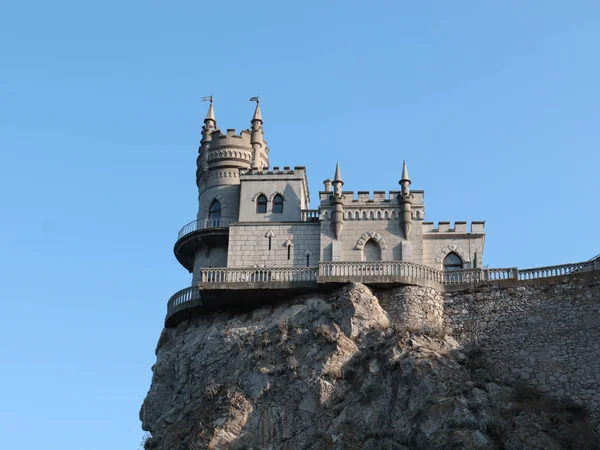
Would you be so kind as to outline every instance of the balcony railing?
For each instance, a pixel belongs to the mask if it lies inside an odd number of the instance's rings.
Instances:
[[[200,290],[197,286],[193,286],[181,290],[174,294],[169,300],[167,305],[168,311],[172,312],[179,309],[191,301],[200,299]]]
[[[524,280],[535,279],[576,274],[586,272],[593,271],[595,267],[595,262],[592,260],[586,262],[560,265],[520,270],[518,272],[518,280]],[[597,262],[596,265],[600,265]]]
[[[178,236],[178,240],[186,235],[196,231],[207,229],[216,228],[224,228],[228,227],[232,220],[228,219],[218,218],[220,219],[206,219],[193,221],[187,224],[179,231]]]
[[[301,221],[304,222],[309,222],[318,221],[319,219],[319,211],[318,209],[310,210],[312,209],[307,209],[305,210],[301,210]]]
[[[270,268],[206,268],[200,270],[200,283],[214,283],[277,282],[317,281],[318,267],[284,268],[268,267]]]
[[[392,261],[388,262],[323,262],[319,264],[319,277],[361,278],[366,277],[407,277],[432,281],[442,284],[443,280],[444,272],[430,267],[414,263],[397,261]]]

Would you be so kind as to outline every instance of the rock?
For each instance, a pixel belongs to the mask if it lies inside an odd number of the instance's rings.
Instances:
[[[264,307],[251,312],[219,312],[188,320],[161,333],[151,386],[140,412],[143,428],[153,435],[146,443],[146,450],[253,449],[323,449],[402,450],[511,448],[516,449],[561,449],[560,442],[569,442],[576,448],[586,443],[588,424],[549,400],[519,404],[515,389],[491,375],[486,363],[491,357],[483,347],[467,358],[456,338],[438,333],[432,328],[421,327],[429,319],[417,309],[418,302],[432,302],[431,288],[392,289],[379,293],[355,283],[326,295],[314,295],[287,299],[272,307]],[[404,308],[395,301],[407,297],[410,308]],[[513,350],[508,347],[497,351],[509,353]]]

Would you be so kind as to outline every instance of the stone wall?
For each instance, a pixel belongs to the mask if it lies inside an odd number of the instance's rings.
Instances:
[[[471,290],[445,294],[444,314],[445,326],[461,344],[482,350],[483,355],[500,378],[512,383],[526,383],[555,398],[569,398],[576,403],[585,406],[591,413],[591,421],[599,432],[600,422],[600,273],[596,271],[584,275],[507,284],[481,286]]]
[[[283,267],[306,267],[307,253],[309,257],[309,266],[318,266],[319,248],[319,234],[320,230],[318,222],[305,222],[301,223],[240,223],[230,226],[227,267],[250,267],[254,266]],[[271,248],[269,251],[269,235],[271,239]],[[288,245],[291,245],[290,251],[288,260]]]

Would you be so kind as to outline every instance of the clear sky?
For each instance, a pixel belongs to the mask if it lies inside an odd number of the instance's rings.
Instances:
[[[195,159],[206,105],[199,98],[213,93],[219,127],[248,129],[254,105],[247,99],[260,93],[265,132],[271,151],[271,165],[307,165],[314,208],[323,178],[332,177],[338,159],[347,190],[396,190],[405,158],[415,189],[424,189],[427,221],[486,220],[487,237],[483,262],[491,267],[531,267],[587,260],[600,252],[599,223],[600,2],[594,1],[270,1],[266,2],[136,1],[26,1],[0,2],[0,297],[5,319],[0,330],[0,448],[10,450],[50,449],[65,450],[136,449],[143,435],[137,413],[151,382],[151,368],[169,297],[192,280],[171,253],[178,230],[196,215]]]

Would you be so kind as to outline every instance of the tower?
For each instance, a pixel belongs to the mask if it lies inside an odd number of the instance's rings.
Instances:
[[[197,281],[199,270],[205,267],[225,267],[227,263],[227,254],[230,224],[239,219],[240,189],[240,173],[244,173],[254,168],[267,168],[269,164],[267,147],[262,126],[263,121],[258,101],[251,122],[251,129],[241,131],[238,135],[234,129],[227,129],[224,134],[217,126],[212,96],[204,122],[197,161],[196,182],[198,189],[198,207],[197,220],[185,226],[185,237],[178,240],[174,251],[178,259],[193,275],[193,283]]]
[[[412,196],[410,192],[410,188],[411,180],[409,179],[406,162],[404,159],[402,173],[402,177],[399,183],[401,186],[401,193],[399,197],[400,207],[400,213],[401,227],[403,230],[405,238],[408,240],[412,226]]]
[[[343,200],[342,187],[344,183],[341,176],[340,166],[338,160],[336,168],[334,179],[332,183],[334,188],[333,193],[333,202],[334,202],[332,218],[332,224],[334,228],[335,236],[336,239],[339,239],[342,230],[344,225],[343,220]]]

